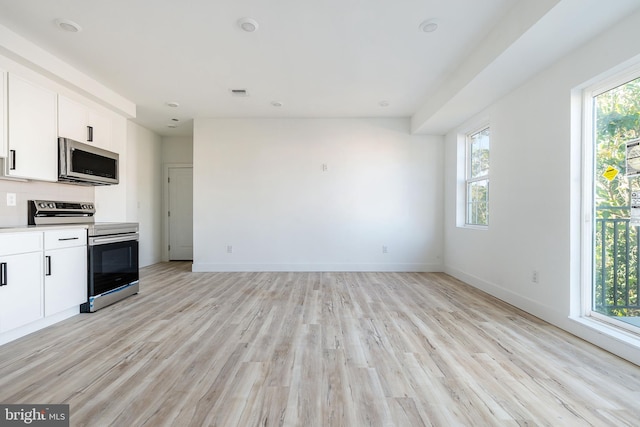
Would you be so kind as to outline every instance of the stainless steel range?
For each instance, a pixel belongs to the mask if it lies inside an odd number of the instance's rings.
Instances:
[[[76,224],[86,225],[88,236],[88,301],[80,306],[81,312],[92,312],[139,292],[139,265],[138,260],[139,242],[138,223],[123,222],[104,223],[94,222],[95,207],[92,202],[68,202],[37,200],[30,200],[28,211],[29,225]]]

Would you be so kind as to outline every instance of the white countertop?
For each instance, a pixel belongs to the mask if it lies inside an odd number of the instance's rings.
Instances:
[[[48,230],[71,229],[76,229],[80,228],[87,229],[89,224],[53,224],[51,225],[26,225],[18,226],[0,227],[0,233],[26,232],[31,231],[44,231]]]

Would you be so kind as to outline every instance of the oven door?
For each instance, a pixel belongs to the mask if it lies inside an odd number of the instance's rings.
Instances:
[[[89,297],[97,296],[138,281],[139,277],[138,250],[138,232],[124,235],[90,237],[88,249],[88,291]]]

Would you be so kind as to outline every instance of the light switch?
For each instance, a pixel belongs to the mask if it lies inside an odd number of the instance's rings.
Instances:
[[[7,193],[7,197],[6,200],[7,206],[16,206],[16,193]]]

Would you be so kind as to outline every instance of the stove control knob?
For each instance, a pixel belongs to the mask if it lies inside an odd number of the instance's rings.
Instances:
[[[53,202],[49,202],[48,205],[48,207],[53,209],[54,207],[55,209],[55,204]]]
[[[91,204],[89,204],[88,207],[88,209],[94,209],[94,206]]]
[[[43,202],[40,202],[39,205],[40,208],[46,208],[47,206],[47,204]]]
[[[81,204],[81,208],[83,209],[87,209],[88,207],[89,206],[85,204]]]

